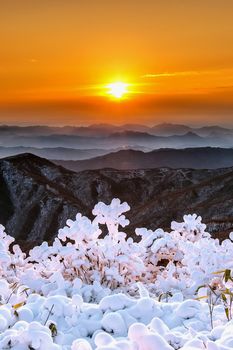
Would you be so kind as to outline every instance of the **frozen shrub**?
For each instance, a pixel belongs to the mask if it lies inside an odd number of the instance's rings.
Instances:
[[[27,256],[23,253],[18,245],[13,245],[14,239],[5,233],[4,227],[0,225],[0,349],[28,350],[32,349],[95,350],[153,350],[190,349],[225,350],[232,349],[233,344],[232,327],[233,282],[233,233],[222,244],[216,239],[212,239],[201,219],[196,215],[185,215],[182,223],[172,222],[170,233],[159,228],[153,231],[137,227],[138,243],[127,237],[124,229],[129,223],[125,215],[129,208],[128,203],[121,203],[119,199],[113,199],[110,204],[98,203],[93,210],[94,221],[78,213],[75,220],[67,220],[66,226],[60,230],[52,245],[45,242],[31,250]],[[208,288],[214,292],[216,302],[211,317],[211,326],[208,305],[208,299],[205,295]],[[106,225],[105,236],[102,235],[102,225]]]

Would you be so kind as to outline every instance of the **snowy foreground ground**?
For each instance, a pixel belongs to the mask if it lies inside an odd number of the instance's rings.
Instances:
[[[182,223],[172,222],[170,233],[160,229],[153,231],[142,228],[135,230],[138,237],[137,243],[119,230],[129,224],[124,214],[130,207],[115,198],[109,206],[99,202],[92,211],[96,219],[92,221],[78,213],[75,221],[67,220],[67,226],[60,230],[52,246],[48,246],[46,242],[30,251],[27,257],[17,245],[13,245],[13,239],[5,233],[4,227],[0,225],[0,349],[24,350],[29,349],[51,350],[55,349],[74,350],[170,350],[174,349],[191,350],[198,349],[216,350],[233,349],[233,323],[232,319],[233,283],[231,272],[233,268],[233,236],[221,243],[211,238],[200,218],[195,215],[186,215]],[[103,225],[107,226],[108,233],[103,239],[101,235]]]

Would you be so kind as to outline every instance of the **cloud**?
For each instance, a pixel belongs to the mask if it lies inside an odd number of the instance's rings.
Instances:
[[[193,70],[187,71],[165,72],[157,73],[148,73],[141,76],[141,78],[158,78],[169,77],[190,76],[209,75],[219,75],[217,74],[226,75],[232,75],[233,73],[233,68],[229,67],[231,68],[222,68],[210,70],[203,70],[197,71]]]
[[[179,71],[177,72],[171,72],[155,73],[150,73],[140,76],[143,78],[153,78],[168,77],[185,76],[190,76],[203,74],[203,73],[196,71]]]

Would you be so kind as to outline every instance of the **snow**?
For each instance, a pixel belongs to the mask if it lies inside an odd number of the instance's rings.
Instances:
[[[48,350],[174,350],[194,350],[198,349],[217,350],[233,349],[233,323],[231,317],[233,294],[233,280],[232,276],[233,264],[233,232],[222,244],[216,239],[212,239],[201,219],[196,215],[185,215],[182,223],[172,222],[170,233],[160,228],[154,231],[143,228],[135,229],[140,241],[135,242],[120,230],[130,223],[124,215],[130,208],[127,203],[121,203],[119,199],[114,199],[110,204],[98,203],[93,210],[94,221],[77,213],[75,221],[67,220],[67,225],[58,231],[58,236],[50,247],[46,242],[34,248],[26,256],[5,231],[4,227],[0,225],[0,349],[27,350],[31,349]],[[102,238],[101,225],[106,225],[108,234]],[[209,311],[213,306],[212,315]]]

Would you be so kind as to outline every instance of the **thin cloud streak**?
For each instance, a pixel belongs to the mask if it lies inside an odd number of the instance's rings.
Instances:
[[[157,78],[170,77],[189,76],[208,75],[214,75],[225,72],[231,72],[232,74],[232,68],[228,69],[222,69],[210,70],[196,71],[190,70],[192,71],[182,71],[170,72],[154,73],[150,73],[142,75],[141,78]]]
[[[192,71],[183,71],[179,72],[174,72],[168,73],[170,72],[158,73],[154,74],[152,73],[146,74],[141,76],[141,78],[153,78],[168,77],[185,76],[196,75],[200,75],[201,73],[202,72]]]

